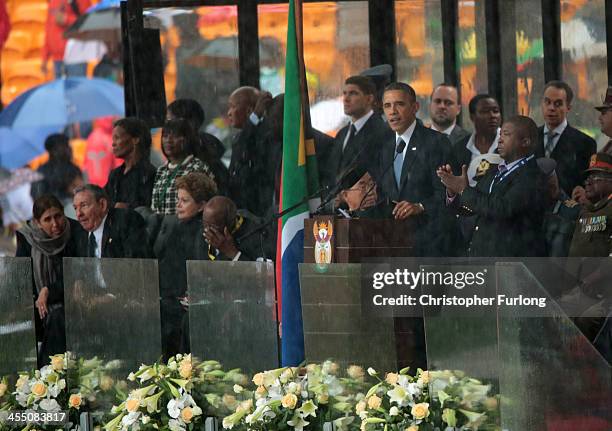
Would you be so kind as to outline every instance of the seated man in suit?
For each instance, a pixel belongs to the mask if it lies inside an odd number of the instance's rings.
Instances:
[[[381,117],[374,114],[373,107],[376,88],[372,79],[366,76],[352,76],[346,79],[343,91],[343,103],[344,113],[350,117],[350,122],[338,132],[334,141],[332,153],[329,159],[331,166],[331,177],[332,185],[348,170],[355,167],[354,181],[349,181],[353,185],[366,171],[366,159],[372,157],[372,152],[381,135],[388,132],[388,128]]]
[[[447,230],[455,230],[447,223],[441,223],[440,216],[444,201],[444,189],[436,175],[436,168],[447,163],[450,146],[447,136],[425,127],[415,116],[419,108],[414,89],[407,84],[399,82],[390,84],[386,87],[383,97],[383,108],[390,127],[394,134],[381,143],[380,156],[375,168],[370,170],[378,186],[380,195],[394,205],[392,216],[399,221],[412,217],[417,224],[415,243],[418,255],[431,256],[449,255],[448,250],[444,243],[449,238]]]
[[[596,143],[592,138],[568,124],[567,115],[570,111],[573,98],[573,92],[570,86],[562,81],[550,81],[545,86],[541,106],[545,124],[538,129],[538,145],[536,149],[536,157],[549,157],[555,160],[557,164],[556,170],[561,188],[570,196],[575,188],[582,185],[585,179],[584,172],[588,167],[590,158],[596,151]]]
[[[452,145],[464,139],[471,134],[458,125],[456,121],[461,111],[461,106],[458,93],[457,88],[450,84],[442,83],[435,87],[430,97],[430,116],[432,121],[431,128],[448,136]]]
[[[76,249],[76,255],[82,257],[115,258],[148,258],[152,256],[147,236],[145,223],[142,217],[133,210],[118,208],[110,208],[109,199],[105,191],[98,186],[90,184],[76,189],[73,202],[77,218],[82,228],[73,232]]]
[[[270,255],[271,251],[264,241],[260,241],[261,237],[259,233],[250,234],[259,224],[253,215],[244,211],[238,211],[233,201],[227,197],[215,196],[208,201],[203,210],[202,215],[203,235],[206,242],[203,259],[231,261],[253,261],[257,256]],[[262,250],[263,246],[267,250]]]
[[[537,126],[530,118],[523,116],[515,116],[504,123],[500,136],[498,149],[503,161],[496,170],[491,169],[473,188],[469,186],[465,165],[462,166],[462,175],[454,177],[451,167],[447,165],[438,169],[438,175],[447,190],[447,203],[461,211],[476,214],[476,222],[468,249],[468,255],[479,257],[498,257],[545,256],[546,251],[542,224],[546,207],[546,179],[537,164],[534,155],[537,138]]]

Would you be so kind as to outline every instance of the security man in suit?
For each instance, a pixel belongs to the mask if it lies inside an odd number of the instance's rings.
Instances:
[[[346,79],[343,91],[343,103],[344,113],[350,118],[350,122],[338,132],[334,141],[332,153],[330,154],[328,162],[332,164],[331,168],[333,185],[348,169],[355,169],[354,181],[348,181],[353,185],[366,171],[367,160],[373,156],[372,152],[377,150],[376,146],[384,133],[388,132],[388,128],[381,117],[374,114],[373,107],[376,88],[371,78],[364,76],[352,76]]]
[[[456,122],[461,110],[458,91],[456,87],[450,84],[442,83],[435,87],[430,97],[430,115],[432,122],[431,128],[439,132],[446,134],[453,145],[469,136],[471,134],[459,126]]]
[[[570,86],[562,81],[550,81],[545,86],[541,106],[545,124],[539,128],[538,134],[539,140],[536,152],[536,157],[549,157],[555,160],[557,164],[556,170],[561,188],[567,195],[572,196],[573,189],[582,185],[584,178],[584,172],[588,167],[590,158],[596,151],[596,143],[592,138],[568,124],[567,115],[571,109],[571,105],[573,98],[573,92]]]

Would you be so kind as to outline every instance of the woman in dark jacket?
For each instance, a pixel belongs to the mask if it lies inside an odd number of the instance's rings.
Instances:
[[[156,171],[155,167],[150,163],[151,135],[148,126],[140,119],[129,117],[118,120],[113,126],[112,139],[112,150],[115,157],[125,160],[123,164],[111,171],[105,189],[115,207],[128,208],[147,207],[151,206],[151,199]]]
[[[20,228],[17,232],[17,244],[16,257],[31,257],[33,273],[35,306],[42,325],[37,325],[37,339],[42,342],[38,355],[39,367],[49,362],[49,356],[60,353],[64,353],[66,349],[63,299],[63,276],[62,257],[73,255],[74,246],[71,241],[71,232],[80,228],[78,222],[65,217],[62,203],[53,195],[42,195],[35,200],[33,207],[33,219]]]
[[[154,253],[158,260],[159,266],[159,281],[161,304],[162,350],[166,359],[178,353],[187,353],[189,349],[187,318],[185,309],[181,302],[185,300],[187,289],[186,261],[201,259],[204,253],[204,241],[202,235],[202,210],[207,201],[218,192],[213,180],[205,173],[193,172],[176,179],[177,194],[176,215],[153,215],[159,227],[153,229],[152,241]]]

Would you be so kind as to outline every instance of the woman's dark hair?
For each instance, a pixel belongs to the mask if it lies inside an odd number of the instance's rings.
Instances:
[[[61,203],[58,198],[53,195],[49,194],[43,194],[37,198],[34,202],[33,207],[33,215],[34,219],[39,220],[42,216],[47,210],[52,208],[56,208],[64,212],[64,207]]]
[[[142,158],[149,160],[152,143],[151,133],[149,128],[145,122],[135,117],[126,117],[116,121],[113,125],[113,127],[121,127],[130,137],[138,139],[137,149]]]
[[[168,134],[185,138],[185,143],[183,147],[183,152],[188,155],[194,155],[199,145],[199,138],[189,121],[178,117],[177,119],[167,120],[164,124],[162,131],[162,137]],[[165,151],[162,144],[162,151],[165,157],[166,155]]]

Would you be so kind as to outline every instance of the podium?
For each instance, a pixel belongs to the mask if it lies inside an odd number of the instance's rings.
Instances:
[[[345,365],[352,363],[368,363],[381,369],[399,369],[408,365],[425,367],[425,353],[423,324],[421,319],[409,318],[386,319],[363,316],[361,310],[360,264],[364,258],[386,257],[391,258],[415,256],[414,234],[418,226],[413,220],[375,219],[339,219],[329,216],[320,216],[304,220],[304,264],[300,265],[300,280],[306,361],[322,361],[331,357]]]
[[[414,234],[417,228],[416,223],[409,219],[400,221],[392,219],[341,219],[330,216],[319,216],[304,221],[304,263],[359,263],[363,258],[374,257],[410,257],[415,256]],[[322,236],[321,229],[326,227],[329,235],[329,226],[331,226],[331,234],[327,239],[330,247],[331,261],[323,262],[315,260],[315,252],[319,242],[319,250],[324,246],[325,240]]]

